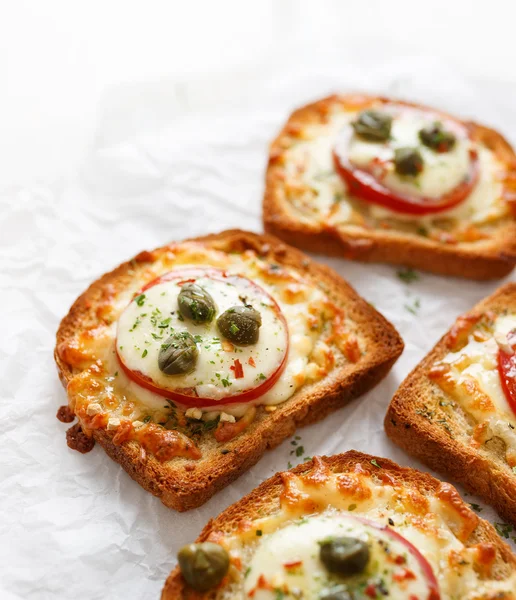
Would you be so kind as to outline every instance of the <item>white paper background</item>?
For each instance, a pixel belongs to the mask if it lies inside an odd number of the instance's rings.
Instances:
[[[292,457],[289,440],[265,456],[255,467],[201,508],[182,515],[166,509],[159,501],[141,489],[97,447],[87,456],[68,450],[65,441],[66,426],[55,420],[56,409],[67,401],[56,374],[52,353],[57,325],[77,295],[95,278],[140,251],[174,240],[235,226],[261,232],[261,202],[267,145],[293,107],[338,90],[370,90],[426,102],[501,128],[516,143],[515,91],[512,86],[468,80],[433,60],[407,56],[382,62],[366,48],[357,47],[355,56],[341,56],[335,51],[312,62],[310,49],[299,49],[296,69],[280,55],[275,68],[236,74],[222,81],[143,84],[113,89],[102,104],[95,144],[76,178],[47,186],[4,190],[0,202],[0,279],[3,322],[0,348],[3,400],[0,405],[0,472],[1,598],[156,599],[181,545],[195,538],[206,521],[275,472],[303,459]],[[381,423],[388,403],[399,383],[459,315],[502,283],[483,284],[424,275],[410,286],[397,279],[395,267],[361,265],[322,257],[395,324],[405,341],[405,352],[387,378],[378,387],[325,421],[299,431],[306,455],[337,453],[352,448],[392,458],[403,465],[420,466],[386,440]],[[403,307],[419,298],[421,306],[416,317]],[[501,521],[486,508],[481,514]]]

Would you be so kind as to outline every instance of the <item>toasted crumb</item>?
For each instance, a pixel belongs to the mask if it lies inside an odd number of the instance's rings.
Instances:
[[[87,408],[86,412],[88,416],[94,416],[101,413],[102,412],[102,408],[100,404],[96,403],[90,403]]]
[[[202,411],[198,408],[190,408],[185,412],[186,417],[198,420],[202,418]]]
[[[110,418],[108,422],[107,429],[108,430],[112,430],[118,428],[120,424],[120,419],[116,418]]]
[[[234,416],[224,412],[221,412],[220,417],[220,421],[223,422],[234,423],[236,420]]]

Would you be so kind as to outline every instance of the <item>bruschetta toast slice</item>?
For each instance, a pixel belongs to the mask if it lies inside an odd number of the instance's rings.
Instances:
[[[334,272],[274,238],[240,231],[227,231],[220,234],[179,242],[139,255],[97,280],[78,298],[58,329],[55,356],[60,376],[68,396],[68,406],[59,410],[61,420],[78,421],[67,433],[68,445],[85,453],[96,441],[139,483],[172,508],[182,511],[197,507],[257,462],[265,451],[276,446],[299,427],[317,421],[377,384],[387,373],[403,349],[403,342],[393,326]]]
[[[401,467],[389,460],[350,451],[333,457],[317,457],[287,472],[278,473],[208,523],[195,543],[180,549],[178,556],[179,566],[172,571],[164,586],[161,600],[232,600],[241,599],[272,600],[292,598],[320,599],[381,598],[432,600],[487,600],[516,598],[516,557],[490,524],[482,519],[463,501],[453,486],[413,469]]]
[[[300,248],[323,254],[370,262],[400,264],[441,274],[481,280],[501,278],[512,270],[516,262],[516,158],[512,147],[498,132],[473,122],[461,120],[436,109],[390,98],[354,94],[328,97],[296,110],[271,145],[266,178],[263,212],[265,230]]]
[[[474,307],[470,312],[458,318],[454,325],[404,381],[391,401],[385,420],[385,429],[390,438],[410,454],[417,457],[432,468],[449,476],[492,505],[504,519],[516,525],[516,283],[509,283]]]

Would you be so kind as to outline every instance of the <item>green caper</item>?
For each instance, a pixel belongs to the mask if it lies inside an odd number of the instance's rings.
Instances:
[[[343,585],[338,585],[325,590],[319,595],[319,600],[354,600],[353,594],[348,590],[347,586]]]
[[[364,110],[358,114],[357,120],[352,123],[352,125],[357,135],[369,141],[385,141],[389,139],[392,125],[392,116],[387,113],[374,110]]]
[[[440,122],[434,122],[434,123],[426,126],[419,131],[419,138],[423,144],[439,153],[449,152],[454,146],[456,142],[456,137],[452,132],[445,130]]]
[[[172,375],[188,373],[194,369],[198,355],[198,350],[195,342],[191,334],[187,332],[175,333],[168,337],[161,347],[158,357],[158,365],[161,371],[168,375]]]
[[[257,343],[259,336],[259,331],[262,321],[260,313],[250,305],[243,306],[235,306],[228,309],[217,319],[217,324],[220,331],[227,339],[237,345],[245,346]]]
[[[191,320],[197,324],[201,324],[211,322],[215,316],[216,310],[214,301],[210,294],[203,288],[195,283],[191,283],[183,286],[178,296],[178,303],[179,311],[184,318]]]
[[[405,147],[395,149],[394,163],[396,172],[401,175],[410,176],[416,176],[423,170],[424,164],[422,156],[417,148]]]
[[[187,545],[181,548],[178,553],[178,562],[182,574],[189,586],[198,591],[206,591],[218,585],[222,580],[226,574],[229,568],[229,556],[227,551],[221,546],[217,544],[209,542],[195,543]]]
[[[346,537],[336,537],[334,538],[329,538],[320,542],[320,560],[331,573],[336,573],[342,575],[355,575],[363,572],[369,560],[370,554],[368,544],[358,538]]]

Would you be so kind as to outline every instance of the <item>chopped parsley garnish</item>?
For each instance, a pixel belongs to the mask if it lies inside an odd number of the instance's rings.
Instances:
[[[406,304],[404,306],[405,309],[415,315],[417,315],[417,311],[420,307],[420,301],[417,297],[412,305]]]
[[[477,512],[479,513],[482,512],[483,508],[479,505],[475,503],[470,503],[471,508]]]
[[[234,334],[238,333],[239,329],[237,325],[234,323],[232,323],[229,328],[231,333]]]
[[[137,317],[132,327],[129,331],[131,332],[134,331],[141,322],[140,318],[138,317]]]
[[[295,451],[296,456],[299,457],[303,455],[304,453],[304,447],[302,446],[298,446]]]
[[[381,468],[381,465],[375,460],[377,459],[373,459],[370,461],[372,465],[378,468]]]
[[[419,280],[420,277],[418,273],[411,268],[404,268],[397,271],[397,275],[399,279],[406,283],[411,283],[415,281]]]
[[[222,378],[221,381],[224,387],[228,387],[232,385],[232,384],[227,377],[226,378]]]
[[[145,294],[141,294],[135,298],[135,301],[138,306],[143,306],[146,298]]]
[[[256,377],[257,382],[258,381],[262,381],[266,379],[266,377],[263,373],[259,373]]]
[[[513,530],[513,526],[511,524],[503,523],[494,523],[495,528],[499,535],[505,538],[505,539],[509,539],[509,537]]]
[[[144,349],[144,350],[142,354],[142,358],[145,358],[146,357],[148,353],[147,349]]]

